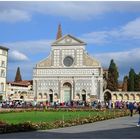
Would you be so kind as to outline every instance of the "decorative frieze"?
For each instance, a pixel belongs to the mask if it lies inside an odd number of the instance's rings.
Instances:
[[[51,74],[56,75],[93,75],[91,74],[95,73],[93,74],[98,76],[99,74],[99,70],[97,69],[83,69],[85,68],[81,69],[83,68],[79,69],[72,69],[74,68],[69,69],[65,68],[67,69],[36,69],[38,68],[34,69],[33,77],[34,76],[40,76],[44,75],[42,76],[53,75]]]

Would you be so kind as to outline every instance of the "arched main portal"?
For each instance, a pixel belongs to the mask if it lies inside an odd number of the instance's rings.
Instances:
[[[63,88],[64,100],[62,101],[67,102],[71,101],[72,96],[71,98],[72,87],[70,83],[67,82],[63,84]]]
[[[111,93],[109,91],[105,91],[104,94],[104,100],[105,102],[109,102],[112,98]]]

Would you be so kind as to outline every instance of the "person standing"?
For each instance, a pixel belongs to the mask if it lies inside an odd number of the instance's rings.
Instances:
[[[137,126],[139,127],[140,125],[140,102],[139,102],[136,112],[138,112],[139,116],[139,118]]]
[[[134,104],[131,102],[130,102],[128,107],[130,111],[130,116],[132,117],[133,116]]]

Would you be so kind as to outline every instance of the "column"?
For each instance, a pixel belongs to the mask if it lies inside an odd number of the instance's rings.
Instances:
[[[100,86],[100,90],[99,88],[100,94],[99,100],[100,99],[101,101],[105,101],[104,100],[103,96],[104,98],[103,91],[103,78],[101,76],[100,80],[100,84],[99,82]]]
[[[58,76],[58,89],[59,99],[61,103],[61,86],[60,88],[61,84]]]
[[[91,95],[96,95],[97,94],[96,91],[95,81],[95,77],[93,73],[92,78],[92,90],[90,91],[92,91]]]
[[[34,87],[33,91],[34,89],[34,99],[38,100],[37,99],[37,80],[34,80],[34,84],[33,89]]]
[[[75,81],[73,76],[73,95],[72,93],[73,96],[71,100],[73,100],[75,96]]]

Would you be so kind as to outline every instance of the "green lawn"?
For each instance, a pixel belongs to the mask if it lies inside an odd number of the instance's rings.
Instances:
[[[31,112],[27,112],[13,113],[15,112],[11,113],[4,113],[0,114],[0,119],[1,121],[5,121],[9,123],[12,123],[17,124],[17,123],[29,121],[34,122],[52,122],[58,120],[62,120],[64,117],[64,120],[69,119],[73,119],[75,118],[88,116],[103,115],[108,114],[108,112],[105,113],[101,112],[94,112],[96,111],[89,112],[85,111],[69,112],[64,111],[56,112],[45,112],[37,111],[33,111]]]

